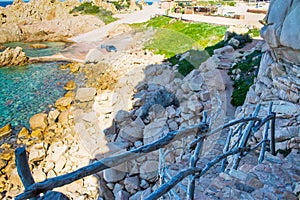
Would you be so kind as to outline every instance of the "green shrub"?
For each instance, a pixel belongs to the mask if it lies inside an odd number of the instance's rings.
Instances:
[[[260,29],[256,28],[252,28],[254,29],[250,29],[248,32],[248,34],[252,37],[259,37],[260,35]]]
[[[244,102],[248,91],[251,86],[254,82],[254,78],[257,76],[258,68],[259,65],[261,60],[261,55],[262,55],[261,51],[257,50],[247,56],[246,57],[246,58],[235,65],[229,70],[228,74],[231,75],[233,74],[233,70],[240,70],[240,78],[236,80],[234,80],[234,86],[233,84],[234,90],[232,96],[231,104],[235,106],[239,106],[243,105]]]
[[[120,4],[120,2],[115,2],[117,1],[111,3],[115,5],[113,6],[115,6],[117,10],[128,9],[130,4],[127,3],[123,4],[124,3]]]
[[[174,56],[168,59],[173,65],[177,64],[179,65],[178,68],[178,72],[182,74],[184,76],[185,76],[189,73],[194,69],[195,69],[195,66],[190,63],[190,62],[185,59],[183,59],[179,61],[179,57],[178,59],[176,56]]]
[[[205,48],[205,52],[206,50],[207,52],[210,56],[212,56],[215,49],[218,49],[224,47],[227,43],[227,42],[223,40],[219,42],[212,46],[209,46]]]
[[[70,12],[70,13],[74,13],[79,12],[83,14],[95,14],[99,12],[99,7],[94,5],[90,2],[86,2],[81,4],[80,5],[73,8]]]
[[[116,18],[112,17],[113,13],[110,11],[108,11],[103,8],[99,8],[99,13],[98,11],[97,16],[106,24],[108,24],[116,20]]]
[[[235,6],[237,4],[234,2],[229,2],[228,5],[231,6]]]
[[[112,17],[113,13],[110,11],[108,11],[103,8],[99,8],[98,6],[94,5],[90,2],[86,2],[81,4],[80,5],[73,8],[70,12],[70,13],[77,14],[77,13],[84,14],[89,14],[98,16],[102,21],[106,24],[110,23],[116,20],[116,19]]]
[[[188,56],[184,59],[180,60],[181,55],[176,55],[168,59],[168,60],[172,65],[173,66],[177,64],[178,66],[178,72],[185,76],[190,73],[193,69],[198,68],[201,64],[201,63],[205,61],[210,56],[204,51],[190,50],[184,53],[190,53],[190,56]]]

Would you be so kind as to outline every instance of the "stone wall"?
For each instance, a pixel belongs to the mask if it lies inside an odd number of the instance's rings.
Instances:
[[[266,42],[263,48],[264,54],[262,58],[258,75],[256,82],[250,89],[247,95],[246,100],[243,106],[237,109],[236,113],[236,117],[240,117],[252,113],[257,103],[262,104],[262,109],[266,112],[270,101],[274,102],[273,110],[277,113],[276,126],[276,149],[281,149],[285,150],[294,148],[299,149],[300,129],[299,130],[300,120],[300,35],[299,37],[300,27],[299,21],[300,17],[300,0],[273,0],[270,5],[269,13],[266,17],[267,25],[261,29],[261,34]],[[260,139],[263,135],[260,133],[255,135],[255,139]]]

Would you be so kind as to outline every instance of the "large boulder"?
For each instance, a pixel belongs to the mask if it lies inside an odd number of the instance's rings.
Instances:
[[[11,125],[10,124],[6,124],[6,125],[0,128],[0,138],[6,137],[7,136],[12,132]]]
[[[43,113],[38,113],[40,114],[37,114],[31,117],[29,123],[30,123],[30,127],[32,131],[38,130],[40,129],[44,130],[47,126],[48,124],[47,114]]]
[[[59,99],[58,99],[55,104],[55,106],[58,110],[62,111],[70,108],[71,104],[73,100],[73,98],[71,97],[63,97]]]
[[[273,0],[270,4],[268,16],[268,23],[271,23],[278,24],[283,22],[289,10],[290,5],[292,0]]]
[[[126,24],[122,23],[124,24],[119,24],[114,26],[111,30],[108,31],[107,37],[111,37],[119,35],[123,33],[126,33],[132,30],[131,26],[127,24]]]
[[[293,9],[286,17],[283,23],[280,38],[280,42],[282,45],[290,47],[294,49],[300,50],[300,24],[298,20],[300,19],[300,4],[298,4],[298,6]]]
[[[101,51],[95,48],[96,49],[93,49],[89,50],[89,51],[85,58],[84,62],[87,63],[97,63],[101,61],[101,57],[102,53]]]
[[[29,59],[26,55],[25,53],[21,47],[17,47],[13,49],[11,48],[7,48],[1,53],[0,54],[0,67],[9,66],[19,66],[24,65],[28,63]]]
[[[292,63],[296,64],[300,64],[300,37],[298,33],[300,30],[300,26],[298,22],[300,17],[300,0],[291,1],[293,0],[275,0],[270,3],[269,12],[267,16],[267,25],[261,29],[261,35],[268,44],[273,50],[274,54],[272,55],[275,60],[283,60]]]
[[[96,89],[94,88],[79,88],[77,91],[75,98],[77,100],[81,102],[87,102],[93,100],[96,94]]]
[[[39,1],[31,0],[26,4],[22,0],[18,0],[16,3],[0,11],[0,43],[23,40],[33,41],[52,40],[57,40],[61,41],[75,35],[93,30],[105,24],[98,17],[91,15],[75,15],[69,12],[76,6],[80,4],[80,1],[70,0],[62,2],[57,0],[37,0]]]

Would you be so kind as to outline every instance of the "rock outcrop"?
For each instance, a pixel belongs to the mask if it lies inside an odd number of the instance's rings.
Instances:
[[[54,40],[64,40],[69,37],[93,30],[105,24],[98,18],[91,15],[82,15],[74,16],[68,12],[76,6],[80,4],[80,2],[75,0],[62,2],[60,1],[52,1],[48,0],[36,1],[33,0],[25,4],[23,1],[19,1],[8,7],[0,10],[0,43],[23,40],[33,41]]]
[[[299,23],[295,23],[300,19],[300,0],[291,0],[287,1],[275,0],[270,3],[269,11],[266,17],[267,25],[263,27],[261,31],[261,35],[267,43],[271,51],[272,56],[275,61],[282,60],[290,63],[300,65],[300,37],[299,35],[300,27]]]
[[[0,54],[0,67],[9,66],[20,66],[25,65],[28,63],[29,59],[23,51],[21,47],[18,47],[14,48],[7,48],[2,52]]]

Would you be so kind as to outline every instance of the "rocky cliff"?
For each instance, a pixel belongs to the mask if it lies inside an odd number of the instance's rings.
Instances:
[[[0,32],[4,34],[0,34],[0,43],[11,41],[27,40],[31,41],[38,40],[59,40],[98,28],[104,24],[100,19],[94,16],[75,16],[68,13],[75,6],[79,4],[80,2],[76,0],[70,0],[63,2],[52,0],[43,0],[41,1],[33,0],[28,3],[24,3],[23,1],[15,1],[13,5],[3,8],[0,7]]]
[[[298,23],[300,18],[300,0],[291,0],[287,1],[279,0],[273,0],[270,5],[269,12],[266,18],[267,24],[261,29],[261,35],[266,42],[263,48],[264,53],[261,61],[258,76],[255,84],[251,87],[244,104],[237,112],[236,115],[238,117],[252,113],[256,104],[260,102],[267,113],[267,106],[271,100],[274,104],[274,110],[277,114],[276,127],[276,133],[277,149],[288,150],[294,148],[299,150],[300,146],[299,142],[300,140],[300,64],[300,24]],[[259,140],[263,135],[258,133],[255,137]]]

